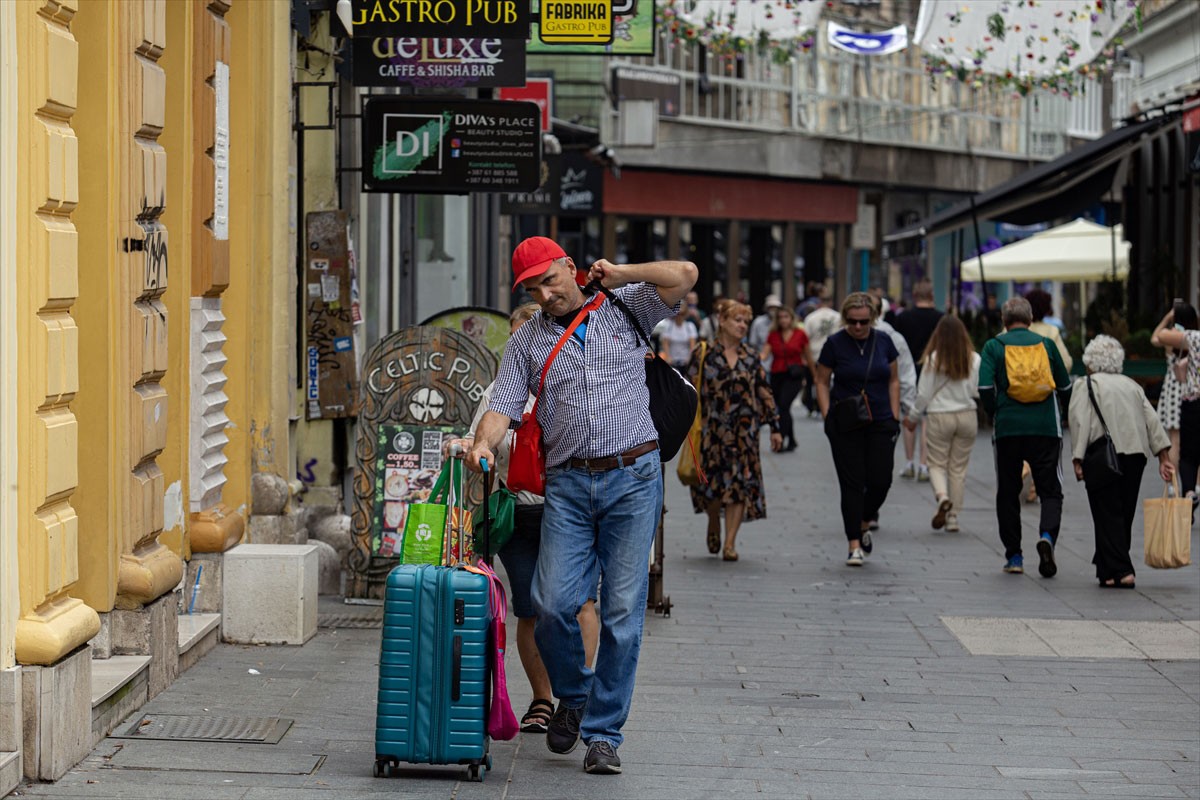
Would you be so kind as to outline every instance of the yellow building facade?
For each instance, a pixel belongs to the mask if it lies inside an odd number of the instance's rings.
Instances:
[[[294,235],[291,231],[290,3],[265,0],[15,0],[0,3],[0,706],[41,670],[62,670],[76,682],[87,680],[87,662],[100,651],[88,646],[113,613],[141,613],[152,606],[174,615],[186,560],[195,552],[221,553],[240,541],[250,509],[250,479],[255,470],[294,475],[288,430],[295,370],[289,359],[294,335]],[[24,773],[49,779],[87,753],[31,754],[26,742]],[[14,740],[0,732],[0,795],[7,791],[4,752],[14,752]]]

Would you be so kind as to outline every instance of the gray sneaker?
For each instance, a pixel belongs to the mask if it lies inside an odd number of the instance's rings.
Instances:
[[[566,707],[560,700],[558,707],[550,719],[546,735],[547,746],[550,751],[559,754],[568,754],[574,751],[580,739],[580,725],[583,714],[583,707],[575,708]]]
[[[621,773],[622,769],[620,759],[611,743],[604,740],[595,740],[589,744],[585,758],[584,765],[585,772],[592,774],[608,775]]]

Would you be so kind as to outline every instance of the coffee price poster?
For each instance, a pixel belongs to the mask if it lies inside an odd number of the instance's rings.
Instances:
[[[374,512],[372,523],[371,554],[383,557],[394,557],[400,553],[410,503],[427,503],[443,465],[442,448],[444,440],[459,435],[454,428],[399,425],[380,425],[378,432],[378,445],[375,475]]]

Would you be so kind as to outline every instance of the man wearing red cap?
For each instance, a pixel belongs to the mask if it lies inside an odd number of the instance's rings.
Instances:
[[[555,753],[572,753],[581,738],[586,744],[585,771],[598,775],[621,772],[617,749],[623,741],[621,729],[629,713],[644,620],[648,582],[647,560],[659,517],[663,493],[661,464],[645,379],[646,347],[626,315],[608,301],[586,317],[550,365],[537,411],[546,450],[546,488],[541,547],[531,593],[537,617],[535,638],[559,703],[547,730],[547,747]],[[521,420],[529,395],[536,393],[548,355],[586,302],[581,284],[594,279],[620,296],[646,331],[680,310],[680,303],[698,278],[692,262],[669,261],[618,265],[601,258],[584,275],[556,242],[545,237],[532,237],[519,243],[512,257],[514,277],[542,308],[509,339],[496,379],[490,409],[479,423],[467,464],[478,472],[482,457],[495,464],[494,451],[509,428]],[[594,589],[597,566],[602,577],[600,607],[603,626],[595,670],[587,668],[577,614]]]

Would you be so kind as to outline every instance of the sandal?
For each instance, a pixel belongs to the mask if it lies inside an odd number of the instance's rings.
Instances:
[[[717,554],[721,548],[719,527],[717,530],[708,529],[707,534],[707,538],[706,542],[709,554]]]
[[[1110,578],[1105,580],[1101,580],[1099,584],[1101,588],[1130,589],[1136,588],[1136,583],[1133,575],[1128,575],[1120,579],[1116,579]],[[1126,581],[1126,577],[1132,580]]]
[[[723,549],[723,561],[738,561],[738,554],[735,549],[727,548]]]
[[[553,702],[545,699],[534,699],[521,721],[520,730],[524,732],[544,733],[548,732],[548,725],[554,710]]]

